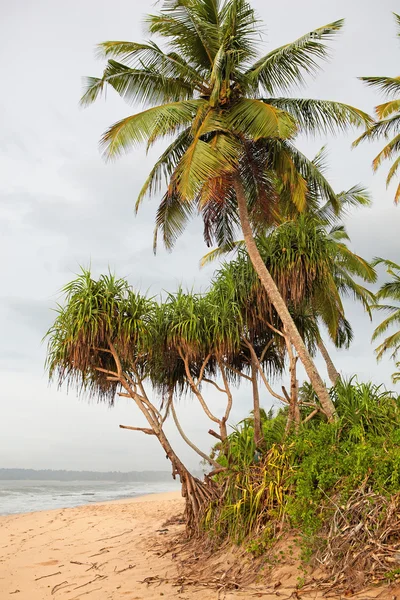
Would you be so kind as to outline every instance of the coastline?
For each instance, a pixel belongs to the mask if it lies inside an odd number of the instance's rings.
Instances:
[[[296,574],[293,569],[282,566],[279,585],[274,586],[271,580],[256,588],[226,591],[203,585],[188,585],[178,581],[181,557],[179,551],[169,552],[168,548],[178,533],[184,532],[184,525],[178,522],[166,522],[181,514],[184,508],[184,500],[178,490],[106,502],[92,503],[73,508],[57,509],[0,516],[0,598],[22,600],[148,600],[152,599],[213,600],[259,597],[269,600],[282,598],[323,599],[323,592],[316,590],[296,590]],[[380,588],[367,593],[367,597],[393,598],[394,591]],[[218,559],[214,569],[223,573],[226,566],[225,558],[222,554]],[[207,568],[207,558],[195,564],[201,569]]]

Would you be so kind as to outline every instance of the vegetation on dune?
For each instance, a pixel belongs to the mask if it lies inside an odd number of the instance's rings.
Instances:
[[[142,43],[112,40],[99,45],[99,53],[108,59],[102,78],[88,78],[82,105],[93,103],[109,85],[128,102],[142,104],[147,108],[112,125],[102,138],[102,146],[107,158],[116,157],[139,143],[146,143],[148,148],[164,137],[175,138],[155,164],[138,198],[137,207],[145,195],[159,192],[163,179],[168,186],[157,211],[156,234],[161,231],[165,245],[170,248],[193,213],[200,213],[204,222],[204,234],[207,242],[227,243],[239,225],[242,229],[247,249],[253,265],[278,314],[329,419],[336,418],[330,397],[277,286],[261,257],[254,239],[254,232],[274,223],[275,206],[281,198],[301,210],[306,206],[308,189],[316,190],[335,208],[338,204],[338,198],[321,172],[295,147],[295,135],[300,132],[313,134],[340,131],[352,126],[364,127],[372,122],[368,115],[354,107],[337,102],[280,96],[319,69],[319,62],[327,58],[328,44],[342,28],[342,19],[310,32],[293,42],[262,55],[260,22],[247,0],[165,0],[159,13],[147,17],[148,32],[166,45],[164,49],[153,41]]]
[[[296,434],[285,434],[286,410],[282,408],[276,416],[263,413],[264,452],[254,461],[255,446],[253,432],[254,422],[251,417],[242,422],[229,436],[229,455],[217,459],[229,469],[218,476],[223,490],[221,497],[209,505],[202,525],[214,541],[220,543],[226,539],[243,545],[256,556],[274,556],[273,545],[287,531],[297,534],[304,557],[326,567],[329,575],[335,579],[335,584],[354,589],[368,581],[386,581],[390,575],[394,579],[393,556],[400,550],[398,521],[395,515],[400,502],[400,396],[370,383],[360,383],[354,380],[340,381],[330,390],[339,418],[334,424],[320,418],[306,421],[310,408],[302,407],[303,424]],[[358,581],[353,581],[356,572]]]

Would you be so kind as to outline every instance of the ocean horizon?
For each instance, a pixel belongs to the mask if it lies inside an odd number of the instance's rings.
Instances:
[[[82,481],[36,480],[0,480],[0,516],[14,514],[75,507],[87,504],[133,498],[143,495],[173,491],[180,488],[179,481],[174,481],[171,476],[171,481],[131,481],[127,482],[111,481],[98,481],[94,480]]]

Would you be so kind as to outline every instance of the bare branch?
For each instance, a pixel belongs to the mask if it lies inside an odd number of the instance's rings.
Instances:
[[[203,381],[211,384],[215,387],[222,393],[227,393],[226,390],[220,387],[213,381],[207,378],[203,378]]]
[[[125,429],[136,431],[140,431],[148,435],[156,435],[155,431],[153,429],[136,427],[123,425],[119,425],[120,428]]]
[[[205,360],[204,360],[200,370],[198,381],[198,384],[201,383],[201,382],[203,378],[205,369],[211,357],[211,353],[209,353]]]
[[[178,351],[180,356],[184,363],[186,375],[189,381],[190,386],[193,392],[198,399],[203,409],[209,418],[214,422],[220,425],[221,421],[216,417],[212,414],[207,405],[195,382],[194,381],[192,376],[190,372],[189,365],[187,357],[183,353],[179,347]]]
[[[317,408],[309,414],[303,421],[302,423],[304,424],[313,418],[319,412],[320,412],[318,408]]]
[[[108,374],[115,377],[118,377],[119,380],[118,373],[116,373],[116,372],[99,367],[95,367],[95,371],[96,370],[103,373]]]
[[[272,344],[273,343],[273,339],[271,339],[266,345],[263,350],[260,357],[260,362],[261,364],[265,357],[265,355],[266,353]]]
[[[214,431],[215,430],[210,429],[208,432],[210,435],[216,438],[221,441],[222,441],[222,439],[221,435]]]
[[[219,464],[204,453],[187,437],[182,428],[177,417],[173,401],[173,393],[171,393],[169,400],[169,404],[174,421],[177,428],[180,434],[186,443],[200,456],[207,462],[214,467],[219,468]]]
[[[283,402],[286,402],[285,398],[276,393],[272,388],[269,383],[261,366],[255,351],[252,345],[244,338],[242,338],[245,343],[249,349],[252,356],[257,367],[264,384],[271,395],[276,398]]]
[[[228,363],[223,363],[224,366],[230,370],[234,372],[238,375],[250,381],[251,381],[251,377],[239,371],[230,365],[226,364]]]
[[[220,360],[218,358],[218,363],[221,373],[225,388],[225,390],[224,390],[228,397],[228,400],[226,410],[223,419],[223,420],[224,425],[227,421],[232,408],[233,400],[232,394],[230,388],[226,374],[225,368],[223,366]]]

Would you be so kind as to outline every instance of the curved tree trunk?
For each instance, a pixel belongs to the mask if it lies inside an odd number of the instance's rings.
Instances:
[[[340,376],[339,372],[337,371],[333,362],[321,338],[318,343],[318,347],[325,361],[327,369],[328,375],[331,381],[333,386],[335,386]]]
[[[318,397],[324,412],[329,420],[334,420],[335,416],[335,409],[325,385],[315,366],[313,361],[300,335],[285,303],[271,275],[265,265],[260,254],[255,241],[249,219],[247,205],[247,201],[243,187],[240,179],[235,178],[235,189],[243,234],[249,256],[254,268],[258,275],[262,284],[266,291],[281,320],[290,340],[294,347],[306,371],[310,381]]]
[[[255,446],[258,447],[262,445],[263,439],[262,429],[261,425],[260,404],[258,383],[257,379],[258,369],[252,356],[251,363],[251,372],[253,395],[253,405],[254,427],[254,438]]]

